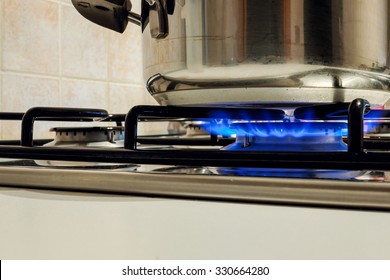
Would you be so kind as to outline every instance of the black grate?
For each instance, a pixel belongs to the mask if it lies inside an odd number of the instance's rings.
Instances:
[[[386,139],[366,140],[363,137],[364,120],[377,120],[388,119],[390,115],[389,110],[370,111],[368,102],[362,99],[357,99],[350,103],[323,105],[300,108],[295,111],[295,118],[300,119],[345,119],[348,123],[348,151],[342,152],[287,152],[237,151],[193,149],[137,149],[137,142],[143,142],[155,143],[158,139],[137,137],[137,129],[139,121],[156,120],[193,120],[206,119],[212,124],[215,117],[215,112],[222,109],[214,107],[137,106],[132,108],[127,115],[109,115],[105,110],[91,109],[48,108],[40,107],[31,109],[24,114],[18,113],[0,113],[0,120],[22,120],[21,145],[11,142],[1,142],[0,149],[0,157],[9,158],[38,159],[51,160],[117,163],[177,165],[195,166],[285,168],[369,170],[390,170],[390,144]],[[33,139],[33,127],[35,121],[101,121],[114,122],[118,125],[124,123],[125,129],[125,140],[124,148],[107,149],[87,148],[66,148],[33,146],[40,141]],[[237,119],[250,117],[259,120],[268,120],[283,121],[286,116],[283,110],[260,108],[231,108],[222,108],[227,118]],[[228,143],[232,139],[221,139],[215,135],[211,135],[209,140],[162,140],[161,144],[166,144],[170,141],[177,141],[177,144],[185,144],[202,145],[209,144],[222,145]]]

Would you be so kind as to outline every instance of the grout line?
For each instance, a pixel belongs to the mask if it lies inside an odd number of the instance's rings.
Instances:
[[[98,79],[93,80],[88,78],[67,77],[62,77],[63,80],[68,81],[83,81],[92,83],[96,82],[97,83],[107,83],[107,85],[117,85],[122,86],[139,87],[145,87],[142,85],[137,83],[119,82],[103,80],[96,80]]]
[[[3,31],[3,20],[4,22],[3,15],[3,9],[4,1],[2,0],[0,0],[0,112],[2,112],[4,108],[3,107],[3,70],[2,72],[3,66],[3,40],[4,36]],[[3,132],[3,123],[0,123],[0,139],[4,139],[5,136]]]
[[[72,0],[70,0],[67,2],[62,1],[58,0],[45,0],[47,1],[57,3],[66,5],[70,6],[74,6],[69,2]]]
[[[12,70],[3,70],[2,73],[4,75],[10,74],[10,75],[27,77],[36,78],[54,79],[58,79],[58,75],[56,74],[47,74],[35,73],[26,71]]]
[[[111,81],[108,79],[101,79],[89,78],[73,76],[61,76],[54,74],[35,73],[26,71],[18,70],[4,70],[6,71],[1,71],[2,74],[9,74],[17,76],[29,77],[34,78],[55,79],[59,79],[67,81],[79,81],[102,83],[114,84],[115,85],[143,87],[144,85],[138,83],[134,83],[117,81]]]
[[[146,87],[144,85],[140,84],[131,84],[127,83],[113,82],[109,82],[110,85],[119,86],[126,86],[131,87],[142,88],[146,90]]]
[[[110,52],[109,47],[110,49],[110,44],[111,32],[105,31],[107,35],[106,36],[105,40],[106,46],[106,59],[107,63],[106,82],[106,87],[107,105],[109,111],[112,111],[113,108],[111,106],[111,89],[110,85],[111,71],[110,65],[111,61],[110,56]]]
[[[59,12],[59,17],[58,15],[59,21],[59,29],[58,36],[59,48],[58,52],[59,58],[58,56],[59,66],[59,92],[60,106],[63,106],[63,93],[62,89],[63,75],[63,69],[62,52],[63,48],[62,43],[63,27],[62,29],[63,19],[63,6],[61,2],[59,2]]]

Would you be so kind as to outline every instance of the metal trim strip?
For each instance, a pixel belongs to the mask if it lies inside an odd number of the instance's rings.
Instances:
[[[278,178],[262,178],[218,176],[142,173],[119,171],[97,171],[48,169],[13,167],[0,167],[0,185],[7,187],[51,189],[74,191],[99,192],[133,195],[170,197],[181,198],[215,200],[256,203],[318,207],[345,208],[390,211],[390,185],[376,182],[367,182],[345,181],[302,179]]]

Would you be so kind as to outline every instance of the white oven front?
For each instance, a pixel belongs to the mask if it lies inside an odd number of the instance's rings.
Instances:
[[[218,202],[184,199],[185,200],[124,195],[116,195],[0,187],[0,259],[390,259],[390,213],[385,212],[268,205],[225,202]]]

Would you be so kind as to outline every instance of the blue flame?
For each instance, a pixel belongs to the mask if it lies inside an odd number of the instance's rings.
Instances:
[[[344,180],[356,178],[357,176],[362,175],[362,171],[335,170],[318,170],[296,169],[288,169],[266,168],[219,168],[219,173],[223,175],[234,176],[241,176],[264,177],[273,177],[292,178],[331,179],[342,179]]]
[[[319,136],[323,134],[331,133],[335,136],[343,136],[347,135],[347,126],[345,122],[337,122],[333,121],[325,122],[297,120],[293,119],[293,116],[285,115],[285,119],[272,119],[271,113],[267,114],[267,111],[263,112],[256,119],[256,114],[245,113],[245,111],[241,112],[240,118],[235,118],[226,111],[222,110],[216,110],[211,115],[212,120],[209,126],[207,121],[202,128],[212,134],[225,136],[240,135],[244,135],[260,137],[273,137],[282,138],[291,136],[292,137],[296,137]],[[327,126],[323,124],[327,122]]]
[[[233,144],[223,148],[227,150],[264,151],[289,151],[293,152],[306,151],[347,151],[347,146],[343,141],[343,137],[348,136],[348,126],[345,120],[335,120],[325,121],[311,120],[310,115],[307,120],[298,120],[291,116],[286,115],[284,119],[280,120],[264,117],[257,119],[252,117],[233,118],[223,110],[215,113],[215,119],[204,122],[203,129],[214,135],[234,137],[238,140]],[[345,170],[334,171],[324,170],[290,169],[276,168],[219,168],[219,174],[239,176],[263,176],[295,178],[315,178],[350,179],[358,176],[357,172],[352,172]]]
[[[342,137],[348,134],[347,123],[338,121],[304,121],[296,120],[287,116],[282,120],[268,120],[264,113],[259,119],[253,118],[253,113],[250,119],[244,114],[240,114],[240,119],[233,119],[224,111],[215,112],[216,118],[208,122],[205,122],[202,128],[212,134],[224,137],[236,137],[237,142],[224,149],[235,150],[246,149],[244,150],[276,151],[347,151],[347,146],[343,141]]]
[[[342,142],[342,137],[347,135],[347,125],[343,123],[332,122],[328,123],[324,122],[292,122],[257,122],[225,121],[218,121],[211,125],[203,125],[203,129],[207,130],[210,134],[225,136],[231,136],[236,137],[239,141],[243,136],[251,139],[258,144],[265,143],[269,146],[292,144],[301,144],[303,148],[297,148],[303,150],[308,148],[306,144],[338,144],[342,143],[342,148],[338,148],[335,150],[346,150],[346,146]],[[293,150],[297,150],[294,146]],[[277,150],[284,150],[282,148]]]

